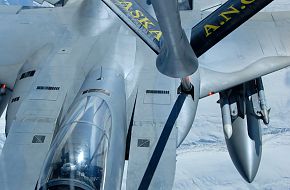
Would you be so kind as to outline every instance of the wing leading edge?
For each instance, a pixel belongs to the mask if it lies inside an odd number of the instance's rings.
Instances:
[[[251,80],[268,74],[290,66],[290,56],[289,31],[289,12],[272,12],[262,13],[264,12],[258,14],[245,24],[223,40],[216,46],[212,48],[209,52],[202,56],[201,59],[206,67],[202,66],[200,68],[201,85],[200,98],[206,97],[210,94],[219,92],[230,88]],[[220,62],[221,66],[217,66]],[[265,30],[261,30],[262,27]]]
[[[290,66],[290,56],[275,56],[269,57],[261,58],[245,68],[239,71],[230,73],[226,73],[215,71],[205,68],[200,68],[201,81],[201,85],[200,98],[203,98],[213,93],[216,93],[229,88],[251,80],[268,74],[282,69],[286,67]]]

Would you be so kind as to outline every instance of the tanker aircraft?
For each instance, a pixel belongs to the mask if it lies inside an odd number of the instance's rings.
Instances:
[[[290,12],[258,12],[273,0],[231,0],[204,10],[196,9],[194,5],[199,0],[149,0],[145,1],[125,0],[46,0],[55,7],[0,6],[0,81],[1,85],[0,108],[1,114],[8,104],[5,131],[7,138],[0,157],[0,182],[2,190],[69,190],[113,190],[121,188],[125,160],[128,160],[126,188],[130,190],[163,189],[172,189],[176,164],[176,150],[188,133],[193,124],[199,100],[219,92],[224,135],[230,157],[241,176],[249,183],[253,181],[259,166],[262,152],[261,129],[260,120],[268,125],[270,108],[267,104],[261,76],[290,66]]]

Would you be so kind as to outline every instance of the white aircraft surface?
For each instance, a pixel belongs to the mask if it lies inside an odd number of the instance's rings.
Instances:
[[[187,40],[191,34],[192,27],[219,5],[210,3],[206,5],[194,3],[194,11],[180,11],[182,26],[187,36],[176,42],[176,34],[182,34],[181,27],[165,19],[161,1],[152,1],[164,38],[160,47],[153,43],[161,39],[158,31],[148,29],[148,22],[138,20],[151,36],[135,30],[137,36],[128,27],[134,28],[130,22],[107,1],[79,1],[69,0],[64,7],[46,8],[12,7],[0,7],[0,35],[1,48],[0,79],[2,93],[1,108],[8,104],[5,132],[8,136],[0,158],[0,181],[4,190],[25,189],[119,189],[121,185],[125,189],[171,189],[208,189],[262,189],[272,188],[286,189],[290,187],[289,161],[287,160],[289,144],[289,120],[285,115],[289,114],[289,70],[285,69],[264,77],[264,87],[260,77],[290,65],[290,16],[285,2],[282,11],[278,7],[282,2],[266,8],[266,12],[259,13],[201,56],[196,51],[192,51]],[[211,23],[204,32],[208,36],[217,31],[217,26]],[[223,132],[226,139],[228,150],[237,169],[246,182],[238,174],[230,161],[224,141]],[[222,12],[226,22],[237,10],[229,9],[234,12]],[[141,3],[149,13],[154,13],[152,6],[146,6]],[[142,15],[135,10],[130,10],[134,18]],[[123,176],[125,157],[130,159]],[[122,1],[120,5],[129,10],[129,4]],[[268,123],[268,127],[260,127],[260,122]],[[166,135],[167,126],[172,126],[171,131]],[[206,97],[215,93],[220,93],[220,97],[216,96]],[[189,60],[189,64],[182,64],[173,69],[180,62],[185,63]],[[197,110],[197,99],[201,99],[199,108]],[[156,50],[159,54],[156,68]],[[221,106],[222,118],[219,109],[217,99]],[[123,24],[114,12],[127,24]],[[269,106],[271,120],[269,124]],[[250,1],[243,1],[247,6]],[[168,2],[168,9],[173,7]],[[264,135],[262,142],[260,132]],[[184,55],[180,60],[179,53]],[[126,138],[132,140],[126,143]]]

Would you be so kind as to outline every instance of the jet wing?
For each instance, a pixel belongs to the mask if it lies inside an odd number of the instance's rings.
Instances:
[[[290,65],[290,19],[289,12],[279,12],[267,13],[263,12],[258,14],[235,31],[228,36],[198,59],[201,65],[200,75],[201,73],[201,89],[200,98],[206,97],[209,94],[216,93],[242,83],[284,68]]]
[[[54,130],[66,99],[69,95],[67,95],[67,90],[70,86],[70,81],[76,81],[74,77],[69,78],[70,73],[74,73],[73,68],[69,61],[63,61],[68,59],[71,55],[68,47],[61,45],[63,41],[68,42],[67,38],[70,34],[62,24],[56,19],[56,15],[60,16],[48,8],[30,9],[29,10],[24,7],[0,7],[0,45],[0,83],[5,83],[9,89],[13,89],[16,79],[21,88],[15,88],[13,94],[14,96],[10,103],[10,110],[18,112],[14,114],[10,114],[11,127],[0,157],[1,163],[0,170],[3,175],[0,176],[1,189],[34,189],[44,159],[51,143],[54,134]],[[22,75],[32,70],[35,72],[34,79],[27,83],[23,80],[20,81]],[[50,61],[53,56],[53,62]]]
[[[267,13],[263,12],[258,14],[238,29],[223,40],[217,45],[199,58],[199,62],[206,67],[201,68],[201,98],[213,93],[229,88],[250,80],[270,73],[289,66],[288,54],[289,56],[289,40],[283,40],[288,38],[289,19],[288,12],[283,12]],[[126,1],[104,0],[105,3],[132,29],[158,54],[159,52],[161,36],[160,30],[158,24],[155,19],[148,14],[135,0]],[[199,20],[194,18],[198,18],[197,11],[187,11],[182,13],[183,26],[189,35],[192,26]],[[227,71],[213,71],[221,67],[232,68]],[[268,30],[260,31],[260,28],[264,28]],[[274,62],[277,64],[270,64]],[[251,67],[247,65],[252,64]],[[211,78],[214,80],[207,80]],[[236,72],[228,73],[232,71]],[[138,12],[141,14],[136,14]],[[211,69],[206,69],[208,67]]]
[[[30,62],[29,58],[38,50],[46,44],[57,42],[62,40],[67,33],[65,27],[59,23],[55,16],[51,13],[50,8],[30,8],[18,6],[0,6],[0,33],[6,35],[0,35],[0,84],[4,84],[12,90],[18,74],[25,62]]]
[[[219,72],[204,68],[200,68],[201,80],[201,87],[200,98],[206,97],[208,95],[225,90],[229,88],[237,85],[254,79],[268,74],[272,72],[277,71],[286,67],[290,66],[290,56],[279,56],[275,57],[268,57],[260,59],[240,71],[228,73]]]
[[[129,0],[125,1],[121,0],[102,0],[112,11],[137,34],[154,52],[159,53],[162,39],[162,32],[161,32],[157,21],[138,3],[134,0]]]
[[[0,48],[0,55],[1,59],[0,64],[0,82],[1,84],[5,84],[9,87],[12,87],[17,76],[17,74],[21,66],[24,61],[24,57],[27,57],[28,52],[25,52],[25,49],[22,45],[19,45],[20,49],[24,50],[18,53],[11,41],[15,42],[19,41],[20,37],[20,36],[16,34],[16,35],[7,36],[1,35],[0,38],[1,45]],[[17,12],[21,7],[19,6],[1,6],[0,4],[0,18],[4,18],[0,20],[0,32],[2,35],[5,31],[6,34],[10,26],[13,30],[13,26],[12,22],[9,22],[10,19],[6,20],[10,15],[15,15]],[[11,38],[10,42],[9,43],[7,38]],[[18,56],[11,56],[15,54],[18,54]]]

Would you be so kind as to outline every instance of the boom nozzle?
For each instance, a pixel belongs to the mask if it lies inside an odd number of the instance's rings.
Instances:
[[[161,51],[157,58],[156,64],[157,68],[161,73],[170,77],[177,78],[182,78],[190,75],[196,72],[198,68],[198,61],[196,56],[191,47],[184,31],[181,26],[180,16],[178,6],[177,0],[151,0],[152,4],[156,14],[161,30],[163,34],[163,42],[161,45]]]

